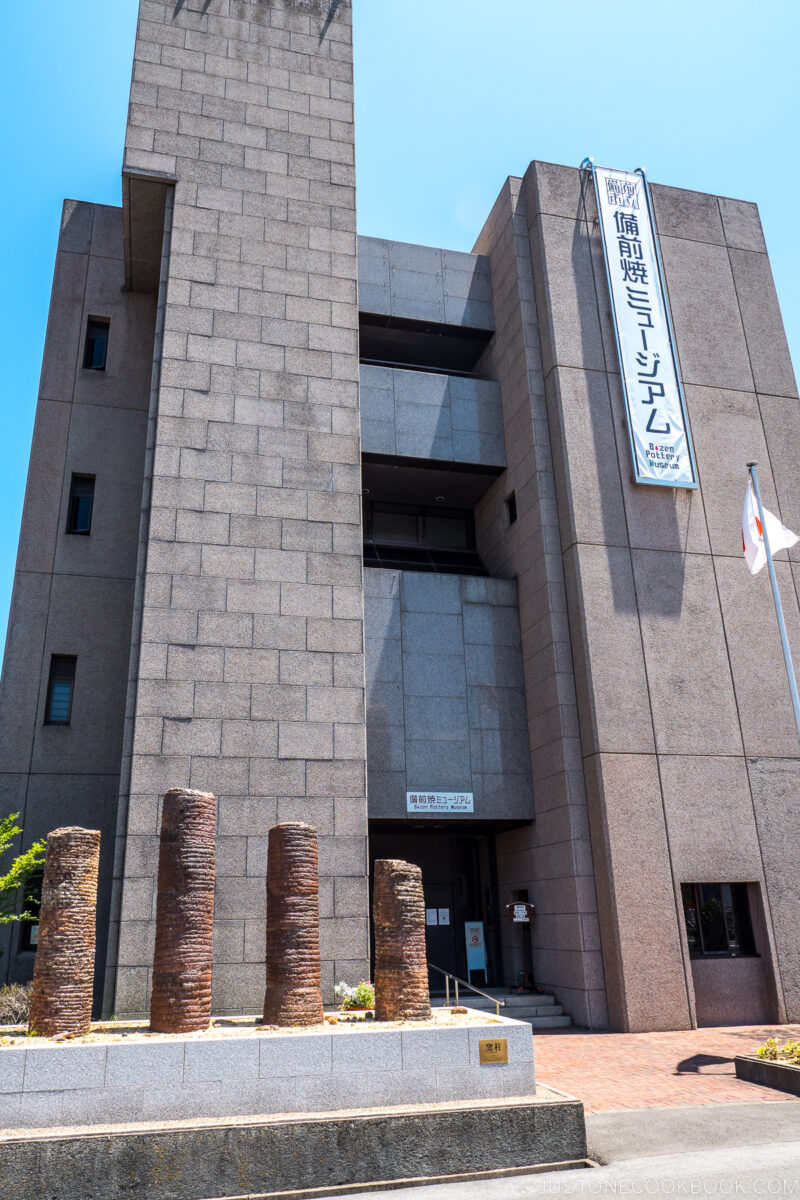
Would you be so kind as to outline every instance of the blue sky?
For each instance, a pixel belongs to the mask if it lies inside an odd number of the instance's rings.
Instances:
[[[800,188],[797,126],[800,7],[796,0],[656,0],[651,4],[565,0],[354,0],[359,230],[366,234],[469,250],[507,174],[521,174],[533,157],[576,165],[588,153],[604,164],[627,168],[644,165],[653,181],[758,201],[794,361],[800,363],[800,252],[795,207]],[[64,196],[113,204],[120,203],[120,166],[138,0],[42,0],[36,7],[6,0],[0,6],[0,158],[7,170],[0,201],[3,235],[2,338],[4,470],[0,479],[5,519],[0,526],[0,631],[6,627],[61,203]]]

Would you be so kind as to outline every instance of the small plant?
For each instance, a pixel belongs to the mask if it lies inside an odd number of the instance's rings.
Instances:
[[[32,983],[26,984],[12,984],[0,986],[0,1025],[13,1025],[27,1023],[33,987]]]
[[[36,921],[36,913],[25,908],[20,912],[16,911],[20,892],[23,892],[23,905],[30,905],[31,899],[26,893],[26,886],[31,878],[44,864],[45,841],[37,841],[27,850],[12,860],[9,871],[5,874],[0,874],[0,925],[18,921]],[[0,858],[5,854],[15,839],[23,833],[15,823],[20,814],[12,813],[0,820]]]
[[[761,1059],[771,1061],[782,1061],[800,1065],[800,1041],[787,1041],[783,1046],[779,1046],[775,1038],[769,1038],[764,1045],[756,1050],[756,1055]]]
[[[780,1052],[782,1057],[793,1063],[800,1065],[800,1040],[786,1042]]]
[[[373,1010],[375,1005],[375,998],[374,987],[371,982],[363,980],[353,987],[342,980],[336,987],[334,993],[339,1002],[339,1009],[343,1012],[356,1009]]]

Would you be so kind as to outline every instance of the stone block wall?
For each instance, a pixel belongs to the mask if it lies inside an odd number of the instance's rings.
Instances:
[[[528,1024],[503,1018],[487,1018],[473,1011],[461,1027],[381,1028],[380,1024],[328,1027],[323,1031],[292,1030],[257,1033],[251,1027],[195,1039],[128,1040],[108,1043],[0,1048],[0,1131],[187,1120],[218,1121],[223,1118],[263,1117],[267,1114],[313,1113],[414,1104],[422,1106],[534,1095],[535,1091],[533,1048]],[[500,1037],[507,1042],[508,1063],[489,1067],[480,1063],[480,1041]]]
[[[527,821],[533,816],[516,587],[511,581],[368,568],[365,583],[365,627],[367,651],[367,708],[370,818],[406,819],[406,790],[473,791],[476,820]]]
[[[335,977],[360,977],[367,970],[366,802],[355,222],[350,5],[276,0],[212,0],[200,7],[141,0],[124,171],[175,179],[170,251],[164,284],[163,347],[154,410],[152,502],[139,568],[143,583],[140,648],[135,665],[129,808],[117,858],[122,885],[116,1012],[139,1013],[147,1008],[160,795],[170,785],[210,789],[219,797],[214,1004],[216,1011],[258,1007],[263,993],[266,835],[276,820],[306,820],[319,829],[324,991],[330,998]]]
[[[488,260],[485,256],[366,237],[358,237],[359,304],[362,312],[490,330],[495,328]]]
[[[362,365],[361,372],[362,449],[366,452],[504,467],[505,455],[499,385],[491,380],[384,367]]]

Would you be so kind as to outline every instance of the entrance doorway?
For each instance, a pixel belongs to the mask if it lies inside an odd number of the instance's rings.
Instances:
[[[374,874],[374,861],[383,858],[399,858],[419,866],[422,872],[426,911],[426,942],[428,962],[463,979],[470,979],[478,987],[492,986],[502,981],[502,970],[494,840],[492,835],[456,829],[433,831],[381,826],[370,830],[370,887]],[[469,968],[467,957],[467,924],[474,939],[477,925],[482,927],[484,956],[472,954]],[[444,979],[436,972],[430,972],[431,992],[444,992]],[[475,962],[485,956],[485,969],[476,969]]]

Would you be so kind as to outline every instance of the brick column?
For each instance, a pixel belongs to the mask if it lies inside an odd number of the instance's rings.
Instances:
[[[220,0],[159,3],[141,0],[124,170],[176,179],[154,442],[152,506],[140,567],[144,588],[127,834],[125,838],[116,1012],[146,1012],[152,949],[159,795],[171,786],[207,789],[218,797],[218,854],[214,991],[216,1007],[258,1010],[263,994],[264,877],[268,829],[280,821],[306,820],[319,830],[322,981],[328,998],[338,977],[359,977],[367,972],[366,802],[355,219],[350,0]]]

